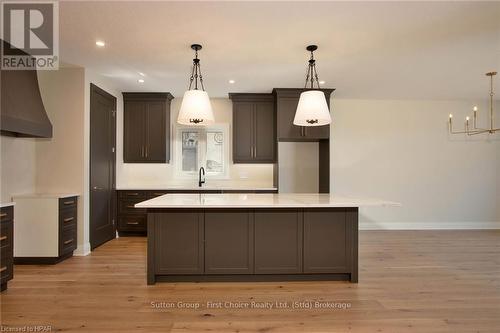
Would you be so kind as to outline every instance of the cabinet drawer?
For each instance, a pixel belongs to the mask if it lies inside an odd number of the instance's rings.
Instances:
[[[62,231],[59,241],[59,254],[60,256],[64,254],[66,254],[75,250],[77,246],[77,230],[75,226],[74,228],[70,228]]]
[[[131,191],[119,191],[119,197],[122,198],[134,198],[143,199],[147,197],[147,191],[137,191],[133,190]]]
[[[146,222],[147,220],[146,215],[137,215],[135,216],[132,215],[128,216],[121,216],[119,219],[119,224],[118,226],[120,231],[145,231],[147,230],[146,226]]]
[[[69,197],[67,198],[63,198],[59,199],[59,209],[61,210],[63,209],[76,208],[77,204],[77,197]]]
[[[77,210],[75,206],[73,209],[66,209],[61,211],[59,215],[59,223],[61,230],[66,229],[76,228],[77,222]]]
[[[2,249],[0,257],[0,279],[2,283],[4,283],[12,278],[13,274],[13,254],[11,249],[6,250]]]
[[[0,213],[0,218],[1,222],[3,222],[12,221],[13,217],[13,207],[11,206],[9,207],[7,207],[1,208]]]
[[[8,222],[0,224],[0,247],[2,252],[7,250],[5,249],[9,248],[7,249],[12,249],[13,241],[12,243],[13,237],[13,222],[7,223]]]
[[[120,199],[119,202],[119,206],[118,208],[119,214],[146,214],[146,209],[137,208],[133,208],[135,204],[140,202],[146,200],[145,198],[140,199],[138,198],[136,199]]]
[[[148,199],[153,198],[164,195],[168,193],[168,191],[157,190],[155,191],[150,191],[148,194]]]

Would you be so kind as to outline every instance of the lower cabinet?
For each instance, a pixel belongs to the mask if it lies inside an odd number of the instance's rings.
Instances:
[[[13,230],[14,208],[13,206],[0,207],[0,290],[2,291],[7,289],[7,284],[13,277]]]
[[[302,211],[291,209],[289,210],[255,210],[255,274],[289,274],[302,272]]]
[[[14,197],[16,204],[16,222],[14,225],[14,264],[55,264],[72,256],[74,251],[77,247],[78,200],[78,196],[74,195],[38,195],[25,195]]]
[[[220,209],[159,209],[148,212],[148,283],[154,283],[159,276],[164,276],[168,280],[176,280],[175,276],[182,280],[206,280],[220,276],[226,279],[238,276],[242,277],[251,275],[258,279],[288,276],[316,277],[331,278],[334,274],[340,279],[348,279],[357,282],[357,208],[322,208],[250,209],[222,208]]]

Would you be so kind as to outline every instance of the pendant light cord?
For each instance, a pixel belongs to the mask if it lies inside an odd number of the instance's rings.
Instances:
[[[313,51],[310,51],[311,54],[310,59],[308,62],[307,70],[306,75],[306,79],[304,88],[308,88],[308,84],[310,84],[310,89],[314,89],[314,83],[316,83],[318,89],[320,89],[319,78],[316,69],[316,62],[314,58]]]
[[[199,51],[195,50],[195,57],[193,60],[193,65],[192,72],[190,77],[190,81],[188,90],[191,90],[194,80],[194,90],[198,90],[198,79],[199,79],[202,90],[205,91],[203,81],[203,77],[201,73],[201,70],[200,61],[198,58],[198,52]]]

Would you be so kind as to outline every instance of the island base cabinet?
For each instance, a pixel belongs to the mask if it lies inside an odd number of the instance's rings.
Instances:
[[[155,239],[154,255],[155,259],[155,274],[202,274],[204,271],[204,237],[203,216],[202,212],[193,212],[179,211],[166,214],[153,214],[148,217],[154,221],[154,228],[151,230],[154,235]],[[150,232],[148,229],[148,237]]]
[[[358,279],[358,208],[251,208],[175,209],[148,209],[148,262],[147,266],[148,284],[153,284],[157,281],[271,281],[294,280],[349,280],[356,283]]]
[[[215,210],[210,210],[205,213],[205,274],[252,274],[254,270],[253,251],[254,244],[253,235],[253,214],[247,210],[240,210],[236,209],[231,211]]]
[[[330,211],[319,209],[315,210],[309,210],[304,212],[304,273],[339,273],[349,271],[351,267],[351,258],[349,254],[349,249],[351,245],[351,233],[348,225],[346,212],[342,211]]]
[[[302,272],[302,212],[297,210],[255,210],[255,274],[290,274]]]

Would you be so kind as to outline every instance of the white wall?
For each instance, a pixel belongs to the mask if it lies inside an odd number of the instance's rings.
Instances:
[[[49,139],[36,139],[36,193],[74,193],[79,194],[78,216],[78,241],[76,255],[80,255],[88,253],[90,249],[86,235],[86,231],[88,225],[86,209],[89,198],[85,196],[84,175],[85,166],[84,145],[84,121],[85,117],[84,102],[84,69],[80,67],[63,67],[56,71],[42,71],[38,72],[39,87],[45,108],[53,126],[53,137]]]
[[[407,101],[385,100],[334,100],[331,154],[331,188],[333,193],[380,198],[397,201],[402,204],[402,208],[365,208],[360,211],[360,220],[362,228],[473,228],[500,227],[499,200],[500,139],[498,135],[484,135],[472,137],[448,135],[447,128],[448,113],[453,113],[457,124],[473,106],[475,101]],[[483,122],[485,117],[486,104],[479,104]]]
[[[193,185],[197,184],[197,176],[190,180],[180,180],[176,177],[175,166],[175,136],[172,137],[171,144],[171,159],[169,164],[165,163],[161,164],[156,163],[152,164],[123,163],[123,109],[118,109],[117,120],[117,188],[139,188],[156,187],[178,185]],[[273,181],[273,168],[272,164],[232,164],[232,102],[226,98],[211,99],[216,123],[229,125],[229,160],[231,161],[229,167],[229,178],[224,180],[207,179],[207,185],[218,185],[272,187]],[[171,134],[175,133],[177,115],[179,111],[182,99],[180,98],[174,98],[171,103]]]
[[[1,135],[0,138],[1,151],[0,158],[0,186],[1,190],[0,197],[0,202],[10,202],[13,196],[17,194],[27,193],[31,193],[35,191],[35,163],[36,159],[35,150],[35,139],[10,137]]]

